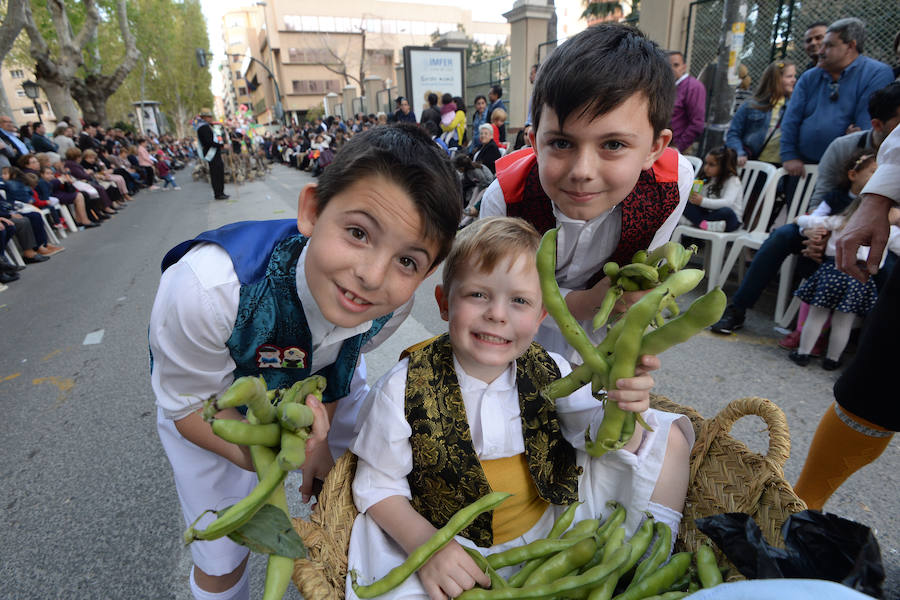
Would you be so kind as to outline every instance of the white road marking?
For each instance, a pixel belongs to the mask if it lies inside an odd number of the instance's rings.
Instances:
[[[90,345],[99,344],[102,340],[105,332],[104,328],[87,334],[84,339],[83,345]]]

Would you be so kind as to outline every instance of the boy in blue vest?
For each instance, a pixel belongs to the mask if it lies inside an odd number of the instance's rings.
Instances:
[[[657,357],[645,356],[635,378],[622,379],[608,397],[626,411],[642,412],[653,430],[639,428],[625,448],[594,459],[584,452],[586,427],[595,431],[604,413],[588,386],[558,401],[546,400],[538,393],[545,384],[571,371],[567,361],[531,342],[545,316],[535,258],[540,239],[535,229],[519,218],[497,217],[477,221],[460,232],[448,257],[436,295],[442,318],[449,322],[449,333],[411,350],[409,355],[377,382],[364,407],[360,430],[350,449],[359,457],[353,488],[355,504],[361,512],[353,526],[348,555],[349,568],[359,571],[359,582],[365,585],[385,575],[445,524],[455,512],[493,490],[513,494],[492,512],[482,515],[386,598],[447,600],[478,584],[488,588],[491,582],[463,549],[464,545],[488,555],[546,537],[557,516],[570,504],[581,500],[574,521],[608,516],[607,501],[616,500],[627,508],[626,531],[631,536],[647,511],[677,532],[687,488],[693,432],[687,417],[649,409],[649,392],[654,383],[647,371],[660,366]],[[357,600],[351,585],[347,586],[347,600]],[[500,575],[512,575],[513,566]]]
[[[638,30],[622,24],[599,24],[580,33],[559,46],[540,67],[531,100],[533,126],[530,138],[532,148],[512,153],[497,161],[497,178],[482,198],[480,216],[510,215],[525,218],[542,234],[552,227],[558,227],[557,280],[572,314],[591,332],[590,322],[610,286],[601,269],[608,260],[627,265],[636,251],[656,247],[669,240],[686,203],[694,176],[691,164],[674,149],[666,148],[673,136],[669,126],[676,89],[666,54]],[[571,360],[575,357],[552,320],[545,320],[535,341]],[[636,300],[637,292],[623,296],[617,311]],[[602,330],[592,336],[599,343]]]
[[[186,524],[191,523],[207,509],[222,509],[248,494],[257,480],[246,448],[221,441],[199,415],[204,398],[223,392],[237,376],[263,374],[270,389],[288,386],[316,372],[328,377],[323,406],[311,397],[307,400],[317,416],[308,446],[301,493],[308,499],[315,478],[322,478],[349,444],[360,401],[367,391],[362,353],[374,348],[397,328],[410,311],[414,291],[447,255],[462,214],[456,178],[447,159],[420,128],[403,124],[376,128],[352,138],[316,183],[305,186],[299,196],[297,220],[234,223],[205,233],[172,249],[163,260],[163,274],[150,319],[151,380],[157,403],[159,436],[171,462]],[[225,538],[211,542],[194,542],[190,546],[194,563],[190,583],[195,599],[248,599],[247,549]],[[235,410],[219,412],[218,418],[241,418]]]

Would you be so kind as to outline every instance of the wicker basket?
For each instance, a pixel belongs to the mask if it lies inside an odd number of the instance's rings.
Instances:
[[[695,519],[725,512],[745,512],[754,517],[770,544],[781,545],[780,529],[787,517],[806,508],[783,477],[783,466],[789,455],[790,441],[784,413],[773,403],[763,398],[746,398],[733,401],[714,418],[705,420],[692,408],[679,405],[661,396],[652,396],[651,404],[654,408],[689,416],[697,438],[691,454],[690,484],[677,544],[678,549],[694,550],[707,537],[696,529]],[[357,512],[352,498],[351,485],[357,458],[348,452],[337,463],[326,479],[310,521],[293,519],[294,525],[308,547],[310,558],[296,561],[293,578],[305,600],[343,600],[350,533]],[[768,455],[764,456],[754,453],[728,433],[738,418],[749,415],[759,416],[767,423],[770,440]]]

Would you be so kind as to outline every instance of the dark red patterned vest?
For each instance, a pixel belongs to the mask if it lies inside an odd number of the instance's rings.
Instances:
[[[678,175],[678,151],[668,147],[649,170],[642,171],[634,189],[621,204],[621,238],[613,253],[607,260],[623,264],[630,263],[632,257],[637,250],[647,249],[655,234],[679,204]],[[509,154],[496,162],[497,178],[504,195],[508,216],[520,217],[528,221],[542,234],[557,225],[550,199],[544,191],[539,180],[536,156],[531,149]],[[602,264],[597,265],[602,268],[587,282],[587,287],[591,287],[603,277]]]

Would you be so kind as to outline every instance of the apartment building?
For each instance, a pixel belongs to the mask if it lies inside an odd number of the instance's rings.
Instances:
[[[449,3],[445,6],[416,4],[375,0],[342,0],[330,3],[304,3],[288,0],[267,0],[252,8],[260,13],[260,25],[251,54],[270,68],[275,81],[256,63],[249,64],[243,74],[257,121],[265,124],[274,120],[275,85],[277,81],[286,118],[300,122],[307,110],[320,104],[328,93],[342,94],[345,88],[355,88],[353,94],[363,95],[363,82],[368,78],[379,78],[377,88],[396,86],[396,68],[402,61],[402,47],[407,46],[431,46],[433,33],[445,33],[462,29],[474,40],[491,45],[506,42],[510,29],[508,23],[473,22],[471,12]]]
[[[18,127],[41,119],[51,133],[57,120],[43,91],[39,89],[38,98],[34,101],[27,96],[22,84],[27,81],[35,81],[34,73],[24,67],[14,65],[4,66],[1,73],[3,87],[12,112],[11,117]],[[40,119],[37,114],[36,105],[41,112]]]
[[[223,83],[222,98],[225,118],[234,118],[241,113],[240,106],[251,107],[252,101],[242,68],[244,57],[250,55],[255,47],[263,16],[261,9],[255,5],[228,11],[222,17],[222,32],[227,60],[220,65]]]

